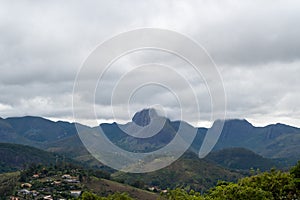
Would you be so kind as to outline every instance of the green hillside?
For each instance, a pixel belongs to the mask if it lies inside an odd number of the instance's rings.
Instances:
[[[16,144],[0,143],[0,173],[19,170],[32,163],[34,163],[39,164],[37,163],[46,164],[53,164],[55,163],[57,158],[58,158],[55,154],[44,151],[33,147],[22,145]]]
[[[218,180],[234,181],[243,175],[236,172],[225,169],[207,161],[203,159],[199,159],[196,154],[189,152],[184,154],[181,158],[173,163],[169,166],[160,170],[153,172],[142,174],[135,174],[119,172],[112,174],[112,179],[120,181],[132,185],[143,188],[143,187],[156,186],[161,189],[174,188],[179,187],[201,191],[207,190],[208,189],[217,183]]]
[[[258,169],[263,171],[268,170],[273,167],[280,167],[279,163],[274,160],[265,158],[249,150],[242,148],[229,148],[213,152],[207,155],[205,159],[209,160],[226,168],[233,169],[243,170]]]

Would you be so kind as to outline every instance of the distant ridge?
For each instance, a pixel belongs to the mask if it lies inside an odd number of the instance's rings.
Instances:
[[[293,161],[300,159],[300,152],[297,150],[300,149],[300,129],[295,127],[279,123],[268,125],[264,127],[256,127],[244,119],[228,119],[224,121],[224,127],[218,141],[213,150],[214,151],[230,148],[240,147],[250,150],[263,157],[270,158],[286,159]],[[147,108],[138,112],[133,116],[132,121],[124,125],[114,123],[110,124],[109,123],[99,125],[105,132],[108,138],[115,144],[126,150],[134,152],[150,152],[163,147],[171,141],[175,135],[181,123],[186,124],[187,132],[196,130],[197,134],[190,148],[193,152],[197,153],[202,144],[204,138],[208,129],[206,128],[196,128],[183,121],[171,121],[164,117],[158,115],[156,110],[152,108]],[[13,117],[4,119],[0,119],[0,142],[23,144],[33,146],[38,148],[55,152],[71,154],[75,158],[81,159],[88,154],[79,137],[74,123],[64,122],[60,121],[56,122],[39,117],[28,116],[26,117]],[[132,133],[137,130],[132,124],[143,127],[148,127],[150,122],[158,122],[164,119],[164,125],[158,134],[150,137],[142,138],[137,138],[127,134],[124,130],[128,130]],[[86,130],[96,131],[97,127],[92,128],[86,126]]]

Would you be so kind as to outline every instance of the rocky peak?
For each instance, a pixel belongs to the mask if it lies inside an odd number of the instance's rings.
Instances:
[[[144,109],[136,113],[135,114],[132,119],[132,121],[136,124],[140,126],[146,126],[150,124],[151,119],[158,117],[158,115],[155,109],[151,108],[146,108],[148,109]]]

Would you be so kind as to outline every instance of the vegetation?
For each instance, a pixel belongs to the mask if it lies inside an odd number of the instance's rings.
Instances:
[[[228,149],[224,149],[217,151],[211,152],[205,159],[209,160],[226,168],[233,169],[241,170],[245,170],[249,171],[251,169],[266,171],[272,168],[273,167],[281,167],[280,162],[279,164],[276,160],[272,159],[265,158],[247,149],[241,148],[226,148]]]
[[[0,174],[0,199],[6,199],[5,197],[11,194],[12,194],[13,191],[18,181],[20,172],[12,172],[14,173],[10,173]]]
[[[84,192],[81,198],[83,200],[134,200],[130,197],[129,197],[127,193],[117,193],[110,195],[107,197],[101,197],[97,195],[90,192]]]
[[[258,172],[250,177],[249,168],[267,170],[274,166],[280,166],[288,167],[300,158],[299,153],[300,129],[281,124],[272,125],[258,128],[253,126],[245,120],[232,120],[226,121],[222,134],[215,150],[231,147],[240,147],[247,148],[273,159],[266,159],[245,149],[230,149],[214,152],[206,159],[199,159],[194,153],[186,153],[178,160],[166,168],[151,173],[141,174],[132,174],[117,172],[113,170],[95,170],[95,168],[102,169],[103,165],[91,156],[85,148],[79,138],[74,124],[63,122],[54,122],[37,117],[16,118],[0,119],[0,141],[7,142],[6,144],[0,142],[0,173],[20,170],[15,173],[0,174],[0,199],[12,195],[25,199],[41,198],[50,195],[54,198],[62,198],[69,199],[77,197],[71,195],[71,191],[78,190],[82,193],[78,198],[83,199],[157,199],[158,193],[162,192],[162,198],[173,199],[199,199],[203,200],[226,199],[299,199],[300,181],[300,162],[288,172],[272,170],[264,173]],[[118,124],[101,124],[102,128],[106,129],[111,141],[126,149],[139,152],[150,151],[162,147],[172,139],[180,122],[172,122],[168,120],[166,125],[156,137],[152,137],[145,142],[139,142],[134,138],[123,138],[122,132],[118,131]],[[198,152],[207,130],[199,128],[192,147]],[[19,143],[36,147],[53,152],[62,153],[66,157],[47,152],[32,147],[8,143]],[[86,165],[76,166],[65,162],[77,163],[67,157],[71,157],[79,162],[84,162]],[[87,131],[93,131],[93,128],[86,127]],[[66,173],[70,178],[62,178]],[[28,188],[24,188],[24,183],[28,183]],[[22,193],[23,188],[25,193],[29,190],[29,194]]]
[[[0,173],[6,172],[17,171],[17,170],[24,169],[28,164],[35,163],[39,163],[47,165],[48,164],[55,164],[56,160],[60,158],[61,161],[61,158],[56,156],[56,155],[33,147],[22,145],[16,144],[0,143]]]
[[[32,164],[27,167],[27,169],[19,172],[0,174],[0,199],[6,199],[9,197],[15,197],[21,200],[30,199],[42,199],[49,196],[54,199],[99,199],[108,200],[113,199],[128,200],[133,199],[129,196],[137,197],[141,197],[146,200],[157,199],[160,195],[147,191],[138,189],[133,187],[108,180],[110,178],[110,174],[105,171],[94,169],[88,169],[69,163],[61,163],[58,165],[49,165],[47,166],[39,164]],[[89,191],[91,191],[96,192],[94,194]]]
[[[155,199],[159,198],[152,193],[111,181],[106,180],[110,178],[109,173],[96,170],[86,170],[81,167],[70,164],[56,166],[30,165],[27,169],[20,172],[0,174],[0,190],[1,198],[5,199],[9,196],[15,196],[22,200],[29,199],[40,199],[50,195],[54,199],[64,198],[67,199],[90,200],[121,200],[144,199]],[[273,169],[267,172],[258,172],[251,176],[242,178],[235,182],[231,182],[219,181],[216,186],[212,187],[204,193],[200,190],[196,190],[186,187],[181,187],[173,189],[161,190],[155,188],[157,192],[161,192],[161,199],[178,200],[274,200],[292,200],[299,199],[300,195],[300,160],[297,165],[287,172]],[[72,194],[72,191],[81,191],[78,195]]]
[[[240,179],[237,183],[227,182],[220,182],[214,187],[209,190],[206,194],[202,195],[192,190],[189,192],[183,189],[179,189],[171,190],[166,194],[161,194],[166,198],[170,200],[179,200],[177,199],[186,200],[249,200],[279,200],[283,199],[288,200],[292,200],[299,199],[300,195],[299,180],[300,164],[300,160],[297,165],[292,168],[290,172],[284,172],[271,169],[271,171],[262,173],[248,177]]]
[[[88,172],[82,168],[71,164],[52,165],[48,166],[32,164],[25,170],[21,171],[18,182],[15,187],[13,195],[21,199],[41,199],[47,196],[51,195],[52,198],[57,199],[63,198],[72,199],[74,196],[71,191],[82,191],[85,189],[84,182],[89,180],[90,177]]]
[[[297,165],[293,167],[292,166],[291,173],[294,177],[292,178],[294,178],[294,182],[296,186],[298,191],[300,191],[300,161],[298,161]]]
[[[132,186],[144,189],[148,189],[150,187],[155,187],[154,191],[155,190],[164,190],[168,188],[173,189],[178,187],[183,188],[187,190],[205,191],[217,184],[218,180],[236,181],[243,176],[239,173],[225,169],[214,164],[198,158],[196,154],[190,152],[184,154],[181,158],[173,163],[169,166],[163,169],[153,172],[142,174],[131,174],[127,173],[119,172],[112,174],[112,179],[119,182],[123,182]]]

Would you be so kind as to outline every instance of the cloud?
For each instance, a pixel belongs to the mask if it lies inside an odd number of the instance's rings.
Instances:
[[[222,71],[228,100],[228,113],[229,117],[248,118],[257,122],[260,118],[260,124],[265,124],[270,123],[271,117],[273,122],[284,122],[298,126],[297,120],[300,116],[298,111],[300,108],[300,104],[296,101],[300,98],[298,90],[299,90],[300,80],[297,78],[300,73],[300,61],[289,63],[272,63],[259,65],[254,68],[251,66],[224,67]]]
[[[207,50],[219,68],[222,75],[227,96],[227,109],[228,117],[237,118],[247,118],[258,124],[274,123],[278,121],[300,126],[297,120],[300,116],[299,111],[300,105],[299,101],[300,47],[300,30],[298,23],[300,16],[300,3],[294,0],[264,1],[173,1],[123,1],[119,0],[110,2],[102,1],[74,1],[70,3],[58,1],[21,1],[0,1],[0,117],[31,115],[37,115],[50,118],[72,120],[72,97],[73,85],[78,69],[95,47],[106,39],[121,32],[142,27],[154,27],[175,30],[193,38]],[[136,56],[132,55],[120,59],[104,81],[107,87],[99,92],[103,95],[110,94],[112,88],[121,75],[131,70],[132,66],[156,61],[176,68],[184,76],[188,77],[190,81],[194,81],[194,88],[201,100],[201,116],[204,121],[209,121],[211,109],[209,94],[203,80],[193,73],[189,66],[176,57],[160,53],[144,52]],[[142,107],[156,103],[163,103],[171,118],[175,119],[179,117],[178,113],[179,106],[169,99],[173,97],[166,91],[149,87],[146,91],[139,90],[128,109],[121,100],[116,107],[118,114],[117,120],[124,122],[129,119],[133,112]],[[109,99],[96,99],[96,107],[102,120],[112,120],[109,113],[110,103]],[[161,74],[167,80],[176,88],[179,93],[184,95],[187,87],[183,85],[175,78]],[[187,120],[195,125],[199,123],[191,107],[184,107],[191,113]],[[135,79],[130,79],[126,84],[134,84]],[[139,78],[142,79],[147,76],[141,74]],[[92,119],[80,119],[86,122]]]

